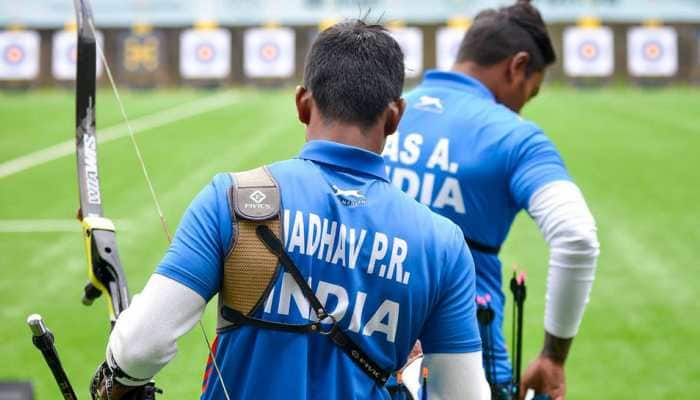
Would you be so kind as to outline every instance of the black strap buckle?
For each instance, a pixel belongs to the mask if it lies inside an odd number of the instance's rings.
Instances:
[[[323,330],[322,327],[319,331],[320,334],[325,335],[330,335],[332,336],[333,331],[339,329],[338,324],[337,326],[337,321],[333,315],[332,314],[328,314],[323,318],[322,319],[319,315],[319,326],[323,327],[325,325],[330,325],[329,329]],[[331,322],[324,324],[322,322],[328,319],[332,320],[331,321]]]

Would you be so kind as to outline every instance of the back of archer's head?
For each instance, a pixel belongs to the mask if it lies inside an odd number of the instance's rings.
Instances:
[[[321,114],[327,122],[336,121],[364,126],[372,126],[392,101],[400,100],[404,79],[404,67],[403,54],[399,45],[381,25],[371,25],[359,20],[352,20],[337,24],[321,32],[315,40],[307,56],[304,71],[304,87],[311,92]]]
[[[529,72],[540,72],[556,61],[556,55],[548,31],[540,13],[528,0],[518,0],[514,5],[497,9],[491,9],[483,11],[476,16],[472,25],[466,34],[460,46],[457,59],[457,63],[469,61],[485,66],[494,65],[522,51],[530,54]]]

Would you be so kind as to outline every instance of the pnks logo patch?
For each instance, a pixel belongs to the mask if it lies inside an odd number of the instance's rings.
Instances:
[[[262,190],[255,190],[248,194],[244,194],[243,202],[243,208],[250,211],[255,210],[262,211],[267,210],[271,210],[272,206],[269,202],[269,193],[267,194]]]
[[[258,190],[256,190],[248,197],[257,204],[259,204],[261,203],[265,200],[267,196],[265,194]]]

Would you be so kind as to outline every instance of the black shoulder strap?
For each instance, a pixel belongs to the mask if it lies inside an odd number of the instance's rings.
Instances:
[[[315,295],[294,263],[285,251],[281,242],[270,229],[263,225],[259,225],[256,229],[256,234],[272,253],[276,255],[284,267],[292,276],[304,295],[310,303],[319,320],[322,321],[329,317],[324,307]]]

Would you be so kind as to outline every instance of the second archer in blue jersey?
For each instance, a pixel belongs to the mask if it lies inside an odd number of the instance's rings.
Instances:
[[[459,73],[432,71],[427,73],[423,82],[405,97],[408,105],[397,134],[390,137],[383,153],[392,183],[437,213],[445,216],[460,226],[471,248],[476,267],[478,296],[490,295],[496,316],[491,333],[494,339],[491,349],[484,349],[485,358],[491,350],[495,359],[496,376],[491,378],[497,383],[510,383],[511,369],[501,327],[503,322],[504,295],[501,289],[502,279],[502,266],[497,254],[507,235],[517,213],[526,208],[532,194],[547,183],[570,179],[560,155],[552,143],[536,125],[525,120],[504,106],[497,103],[492,93],[477,80]]]

